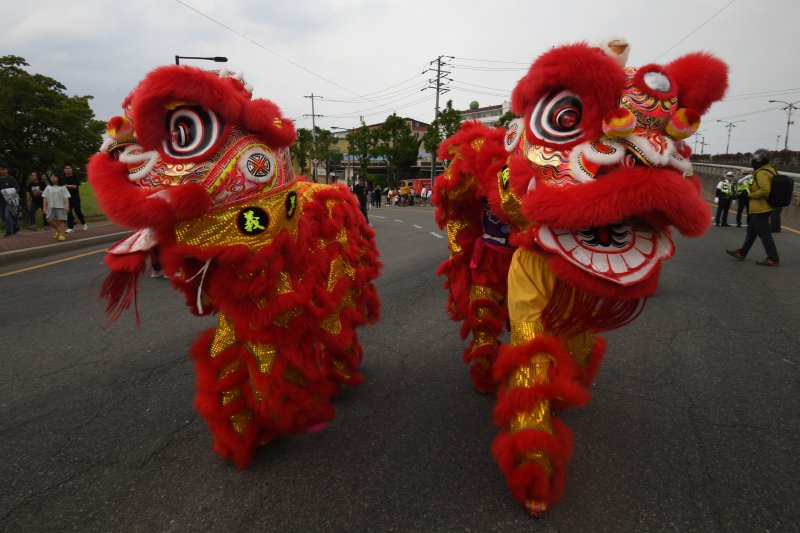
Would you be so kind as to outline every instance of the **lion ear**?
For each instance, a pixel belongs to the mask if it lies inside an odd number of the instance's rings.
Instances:
[[[698,52],[684,55],[665,66],[665,70],[678,86],[678,103],[680,107],[693,109],[701,115],[705,113],[712,104],[723,97],[728,87],[728,65],[710,53]]]

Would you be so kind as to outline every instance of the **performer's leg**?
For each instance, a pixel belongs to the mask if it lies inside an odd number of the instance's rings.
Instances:
[[[585,384],[592,379],[602,352],[602,342],[590,355],[591,335],[580,335],[568,341],[578,357],[574,357],[564,342],[545,331],[540,320],[541,314],[551,297],[555,279],[542,257],[526,250],[519,250],[514,254],[508,280],[509,314],[511,325],[511,344],[501,348],[494,369],[494,376],[499,385],[498,399],[494,412],[494,420],[502,430],[493,445],[493,453],[515,498],[534,516],[541,515],[561,497],[567,462],[571,455],[572,439],[570,431],[553,413],[554,404],[565,406],[583,405],[588,400],[589,394]]]
[[[504,296],[489,286],[472,285],[470,289],[470,307],[469,314],[462,327],[472,332],[472,341],[463,354],[464,363],[471,364],[469,371],[475,390],[482,393],[493,393],[496,389],[496,384],[492,377],[492,366],[497,357],[497,351],[499,342],[498,337],[503,331],[506,312],[503,304]]]

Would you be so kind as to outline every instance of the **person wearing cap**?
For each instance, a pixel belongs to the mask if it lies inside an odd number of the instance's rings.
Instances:
[[[19,183],[8,173],[8,165],[4,162],[0,162],[0,206],[5,224],[5,236],[7,237],[16,234],[19,230],[19,226],[17,222],[17,211],[19,204]]]
[[[754,178],[750,187],[749,198],[749,217],[746,237],[742,246],[738,249],[725,251],[730,255],[740,261],[744,260],[757,237],[762,241],[767,257],[763,260],[755,262],[758,266],[779,266],[779,256],[770,229],[770,218],[773,208],[768,204],[767,199],[771,190],[773,176],[778,173],[769,163],[769,152],[765,149],[755,150],[751,163],[754,170]]]
[[[736,185],[737,211],[736,218],[736,227],[742,227],[742,215],[744,211],[747,211],[747,216],[746,220],[749,220],[749,210],[748,206],[749,200],[749,193],[750,187],[753,181],[753,173],[748,173],[739,179]]]
[[[732,181],[734,177],[734,173],[729,171],[723,179],[717,184],[715,196],[716,196],[717,209],[715,218],[716,226],[729,226],[727,221],[728,217],[728,213],[732,202],[733,192],[733,186]]]

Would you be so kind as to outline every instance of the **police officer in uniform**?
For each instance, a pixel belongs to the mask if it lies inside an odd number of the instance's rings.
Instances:
[[[738,180],[736,187],[737,208],[736,223],[737,227],[742,227],[742,215],[743,211],[747,210],[747,219],[749,219],[749,210],[748,206],[750,189],[753,179],[753,174],[747,174]]]
[[[728,172],[723,180],[718,183],[716,189],[717,209],[715,218],[716,222],[716,226],[730,226],[727,222],[728,213],[732,202],[733,192],[732,178],[734,177],[734,172]]]

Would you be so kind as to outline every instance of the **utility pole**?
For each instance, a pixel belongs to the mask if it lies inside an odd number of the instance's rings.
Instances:
[[[312,114],[310,115],[312,119],[312,151],[313,149],[312,158],[312,178],[313,182],[317,182],[317,166],[318,162],[316,144],[316,133],[315,118],[324,116],[315,114],[314,98],[323,98],[322,96],[312,94],[303,97],[310,98],[312,107]],[[303,116],[309,116],[308,114]]]
[[[694,143],[694,148],[693,153],[696,154],[697,152],[698,141],[700,138],[700,134],[703,132],[697,131],[694,135],[695,138]]]
[[[769,100],[769,103],[779,103],[786,104],[786,107],[781,108],[788,113],[785,140],[785,145],[784,150],[788,150],[789,127],[793,123],[791,119],[793,112],[799,108],[795,105],[800,103],[800,101],[796,101],[792,103],[787,102],[779,100]]]
[[[781,135],[779,134],[777,135],[776,148],[776,153],[779,149],[779,144]]]
[[[701,155],[704,155],[704,149],[706,146],[710,146],[710,143],[706,143],[703,136],[701,139]]]
[[[726,155],[729,154],[729,149],[731,132],[732,128],[736,127],[735,124],[739,122],[744,122],[744,120],[733,121],[733,122],[721,120],[717,120],[717,122],[721,123],[725,123],[727,125],[724,127],[728,128],[728,135],[726,149]]]
[[[447,66],[446,60],[455,58],[452,56],[447,56],[441,55],[428,64],[432,65],[436,62],[436,78],[427,80],[430,85],[422,89],[436,89],[435,111],[434,121],[438,120],[439,108],[439,96],[449,91],[449,88],[443,87],[443,83],[452,81],[448,76],[451,72],[442,70],[442,66]],[[437,122],[437,128],[435,132],[437,139],[437,147],[432,151],[431,158],[431,190],[433,187],[435,178],[436,158],[436,152],[438,148],[438,142],[440,138]],[[434,70],[432,67],[422,72],[424,74]]]

